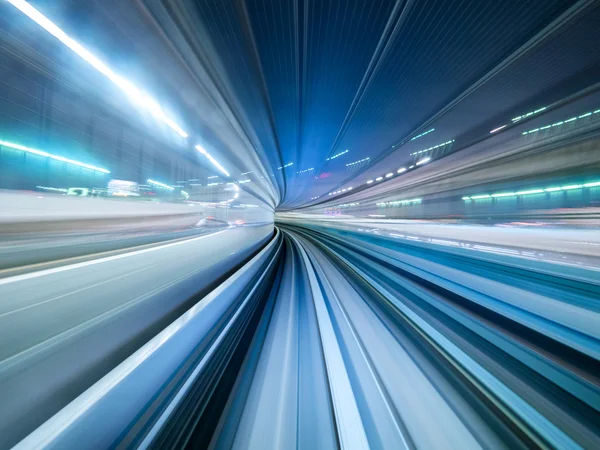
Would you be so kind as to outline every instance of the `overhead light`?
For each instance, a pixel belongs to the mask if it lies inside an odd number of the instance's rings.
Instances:
[[[490,196],[496,198],[501,197],[509,197],[516,196],[517,194],[513,192],[508,192],[510,193],[501,193],[493,194]]]
[[[371,158],[367,157],[347,164],[346,165],[346,166],[350,166],[358,164],[364,162],[371,160],[369,159]]]
[[[378,177],[374,180],[379,181],[383,180],[383,177]]]
[[[516,192],[516,195],[530,195],[535,194],[544,193],[544,190],[542,189],[534,189],[532,190],[520,191]]]
[[[393,173],[389,173],[384,176],[387,178],[392,177],[394,174]]]
[[[416,166],[412,165],[408,168],[411,169],[415,167]]]
[[[326,159],[326,161],[328,161],[339,157],[347,153],[348,153],[349,150],[346,150],[341,152],[337,154],[336,154],[331,157]]]
[[[186,132],[170,118],[166,116],[157,101],[145,94],[135,86],[135,84],[125,79],[118,75],[99,59],[80,44],[69,36],[61,29],[36,9],[24,0],[7,0],[14,6],[68,47],[84,60],[109,79],[134,101],[142,106],[166,124],[184,138],[189,136]]]
[[[399,174],[405,172],[407,169],[403,167],[403,168],[398,169],[397,173]]]
[[[501,130],[507,126],[508,125],[503,125],[490,131],[490,135],[492,133],[494,133]]]
[[[207,177],[207,179],[212,179],[219,178],[219,176],[211,176]]]
[[[414,152],[410,154],[411,156],[419,154],[433,150],[444,146],[450,144],[454,142],[454,140],[450,140],[443,143],[433,146],[429,148]]]
[[[347,190],[349,191],[353,189],[352,187],[348,187]]]
[[[248,172],[241,173],[241,175],[246,175],[252,173],[252,171],[248,171]]]
[[[561,189],[564,190],[568,190],[579,189],[583,187],[583,185],[571,185],[567,186],[562,186]]]
[[[427,163],[432,159],[429,157],[426,158],[421,160],[416,163],[417,166],[422,165]]]
[[[0,146],[3,146],[28,153],[34,154],[80,167],[89,169],[107,174],[111,172],[106,169],[102,168],[66,158],[43,151],[31,148],[18,144],[0,140]]]
[[[278,167],[278,170],[283,170],[281,169],[286,168],[292,165],[293,165],[293,163],[289,163],[287,164],[286,164],[282,166]]]
[[[162,187],[171,191],[175,190],[174,189],[174,187],[170,186],[160,182],[150,179],[149,179],[146,181],[150,184],[157,186]]]
[[[207,152],[204,148],[199,145],[196,145],[195,148],[207,158],[217,169],[228,177],[230,176],[230,174]]]
[[[424,136],[434,131],[436,129],[434,128],[431,129],[416,136],[410,139],[412,141]]]
[[[372,179],[370,180],[369,181],[368,179],[367,184],[370,184],[374,182],[374,180]]]

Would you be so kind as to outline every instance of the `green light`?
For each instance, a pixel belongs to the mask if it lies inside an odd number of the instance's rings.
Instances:
[[[492,197],[494,198],[505,197],[509,197],[516,196],[517,194],[513,192],[509,192],[511,193],[504,193],[492,194],[491,198]]]
[[[491,196],[487,194],[484,195],[472,196],[471,195],[471,199],[475,200],[476,199],[492,198],[491,197]]]
[[[516,195],[528,195],[535,194],[544,193],[544,190],[542,189],[536,189],[534,190],[529,190],[516,192]]]
[[[551,187],[553,188],[547,188],[543,190],[546,192],[555,192],[563,190],[559,187]]]
[[[56,155],[51,154],[44,151],[39,150],[27,147],[17,144],[5,141],[0,140],[0,146],[3,146],[22,151],[28,153],[34,154],[52,159],[63,162],[73,165],[93,170],[104,173],[111,173],[108,170],[73,160]]]
[[[561,186],[562,190],[568,190],[579,189],[583,187],[583,185],[570,185],[568,186]]]
[[[462,200],[469,200],[472,198],[468,197],[462,197]]]
[[[593,182],[591,183],[587,183],[582,186],[586,187],[593,187],[600,186],[600,182]]]
[[[588,112],[588,113],[582,115],[577,118],[582,118],[587,117],[592,115],[592,112]]]
[[[563,121],[566,123],[574,121],[578,118],[576,117],[574,117],[570,119]]]

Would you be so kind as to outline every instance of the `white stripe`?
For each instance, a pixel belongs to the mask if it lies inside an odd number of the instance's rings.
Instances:
[[[23,281],[35,278],[93,265],[125,258],[154,251],[163,249],[188,243],[217,235],[228,230],[223,230],[218,232],[186,240],[150,248],[107,257],[59,267],[29,273],[6,278],[0,280],[0,286],[16,282]]]

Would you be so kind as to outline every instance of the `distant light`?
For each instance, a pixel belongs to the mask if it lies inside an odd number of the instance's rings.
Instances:
[[[399,174],[405,172],[407,170],[404,166],[403,168],[398,169],[397,173]]]
[[[278,167],[278,170],[281,170],[290,166],[294,164],[292,163],[288,163],[282,166]]]
[[[392,177],[394,174],[393,173],[389,173],[384,176],[387,178]]]
[[[210,179],[219,178],[219,176],[211,176],[207,177],[207,179]]]
[[[411,156],[419,154],[433,150],[437,148],[444,147],[442,146],[448,145],[454,142],[454,140],[450,140],[443,143],[433,146],[429,148],[414,152],[410,154]]]
[[[412,141],[424,136],[434,131],[436,129],[434,128],[431,129],[416,136],[410,139]]]
[[[346,165],[346,166],[350,166],[358,164],[370,160],[370,159],[371,158],[367,157],[347,164]]]
[[[215,186],[220,184],[215,182],[213,183],[208,183],[207,186]]]
[[[305,169],[297,172],[297,174],[302,174],[307,172],[312,171],[315,169],[313,168],[308,168],[310,169]]]
[[[507,126],[508,125],[503,125],[490,131],[490,135],[492,133],[494,133],[501,130]]]
[[[249,171],[247,172],[241,173],[242,176],[245,175],[252,173],[253,173],[253,171]]]
[[[181,190],[181,194],[185,197],[187,197],[185,198],[189,197],[189,194],[185,191]]]
[[[68,189],[51,187],[43,186],[36,186],[36,188],[49,191],[65,193],[68,192]]]
[[[584,184],[578,184],[570,185],[559,187],[550,187],[543,189],[534,189],[519,191],[512,193],[501,193],[489,195],[488,194],[468,197],[462,197],[463,200],[486,198],[491,198],[514,196],[520,196],[537,194],[548,193],[579,189],[583,188],[596,187],[600,186],[600,181],[596,182],[592,182]]]
[[[528,195],[535,194],[544,193],[544,190],[542,189],[532,189],[534,190],[529,190],[516,192],[516,195]]]
[[[408,168],[411,169],[415,167],[415,165],[412,165]]]
[[[378,177],[374,180],[379,181],[383,180],[383,177]]]
[[[371,217],[380,218],[384,218],[387,216],[385,215],[370,214],[367,216]]]
[[[146,181],[150,184],[162,187],[171,191],[175,190],[174,189],[173,187],[157,181],[150,179],[149,179]]]
[[[339,157],[347,153],[348,153],[349,150],[345,150],[326,159],[326,161],[328,161]]]
[[[217,169],[228,177],[231,175],[217,162],[204,148],[199,145],[196,145],[195,148],[207,158]]]
[[[523,119],[531,116],[538,113],[543,111],[546,110],[546,107],[543,107],[536,110],[511,119],[513,123]]]
[[[94,166],[84,163],[66,158],[43,151],[23,146],[19,144],[9,142],[0,140],[0,146],[3,146],[22,151],[28,153],[34,154],[52,159],[63,162],[80,167],[89,169],[108,174],[111,172],[106,169]]]
[[[374,182],[374,180],[372,179],[370,180],[369,181],[368,179],[367,184],[370,184]]]
[[[173,120],[166,116],[157,101],[143,93],[135,84],[123,78],[114,72],[99,59],[80,44],[69,36],[61,29],[46,17],[24,0],[7,0],[14,6],[63,43],[84,60],[109,79],[134,101],[144,107],[155,116],[160,119],[181,136],[185,138],[189,135],[178,126]]]
[[[352,187],[348,187],[347,190],[349,191],[353,189]]]
[[[429,157],[426,158],[421,160],[416,163],[417,166],[422,165],[427,163],[432,159]]]
[[[251,180],[250,179],[246,179],[244,180],[239,180],[238,183],[242,184],[251,182]]]

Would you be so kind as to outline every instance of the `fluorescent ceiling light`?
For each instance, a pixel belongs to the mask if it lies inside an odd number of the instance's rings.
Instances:
[[[394,174],[393,173],[389,173],[384,176],[387,178],[392,177]]]
[[[374,180],[370,179],[372,180],[368,180],[367,183],[368,184],[370,184],[374,182]]]
[[[398,169],[397,173],[399,174],[405,172],[407,169],[403,167],[403,168]]]
[[[24,0],[7,0],[14,6],[59,40],[110,80],[116,85],[128,96],[134,101],[142,106],[165,123],[182,137],[188,137],[188,134],[179,127],[171,118],[167,117],[156,100],[146,95],[131,82],[114,73],[110,68],[80,44],[69,36],[61,29],[46,17]]]
[[[207,158],[217,169],[228,177],[231,175],[207,152],[204,148],[199,145],[196,145],[195,148]]]
[[[490,133],[494,133],[501,130],[507,126],[508,125],[503,125],[490,131]]]
[[[104,173],[111,173],[106,169],[102,168],[66,158],[43,151],[31,148],[18,144],[0,140],[0,145],[10,148],[37,155],[64,162],[73,165],[93,170]]]
[[[432,158],[428,157],[426,158],[421,160],[416,163],[417,166],[428,163],[431,159]]]
[[[378,177],[374,180],[379,181],[383,180],[383,177]]]
[[[528,195],[535,194],[544,193],[544,190],[542,189],[532,189],[534,190],[529,190],[516,192],[516,195]]]

